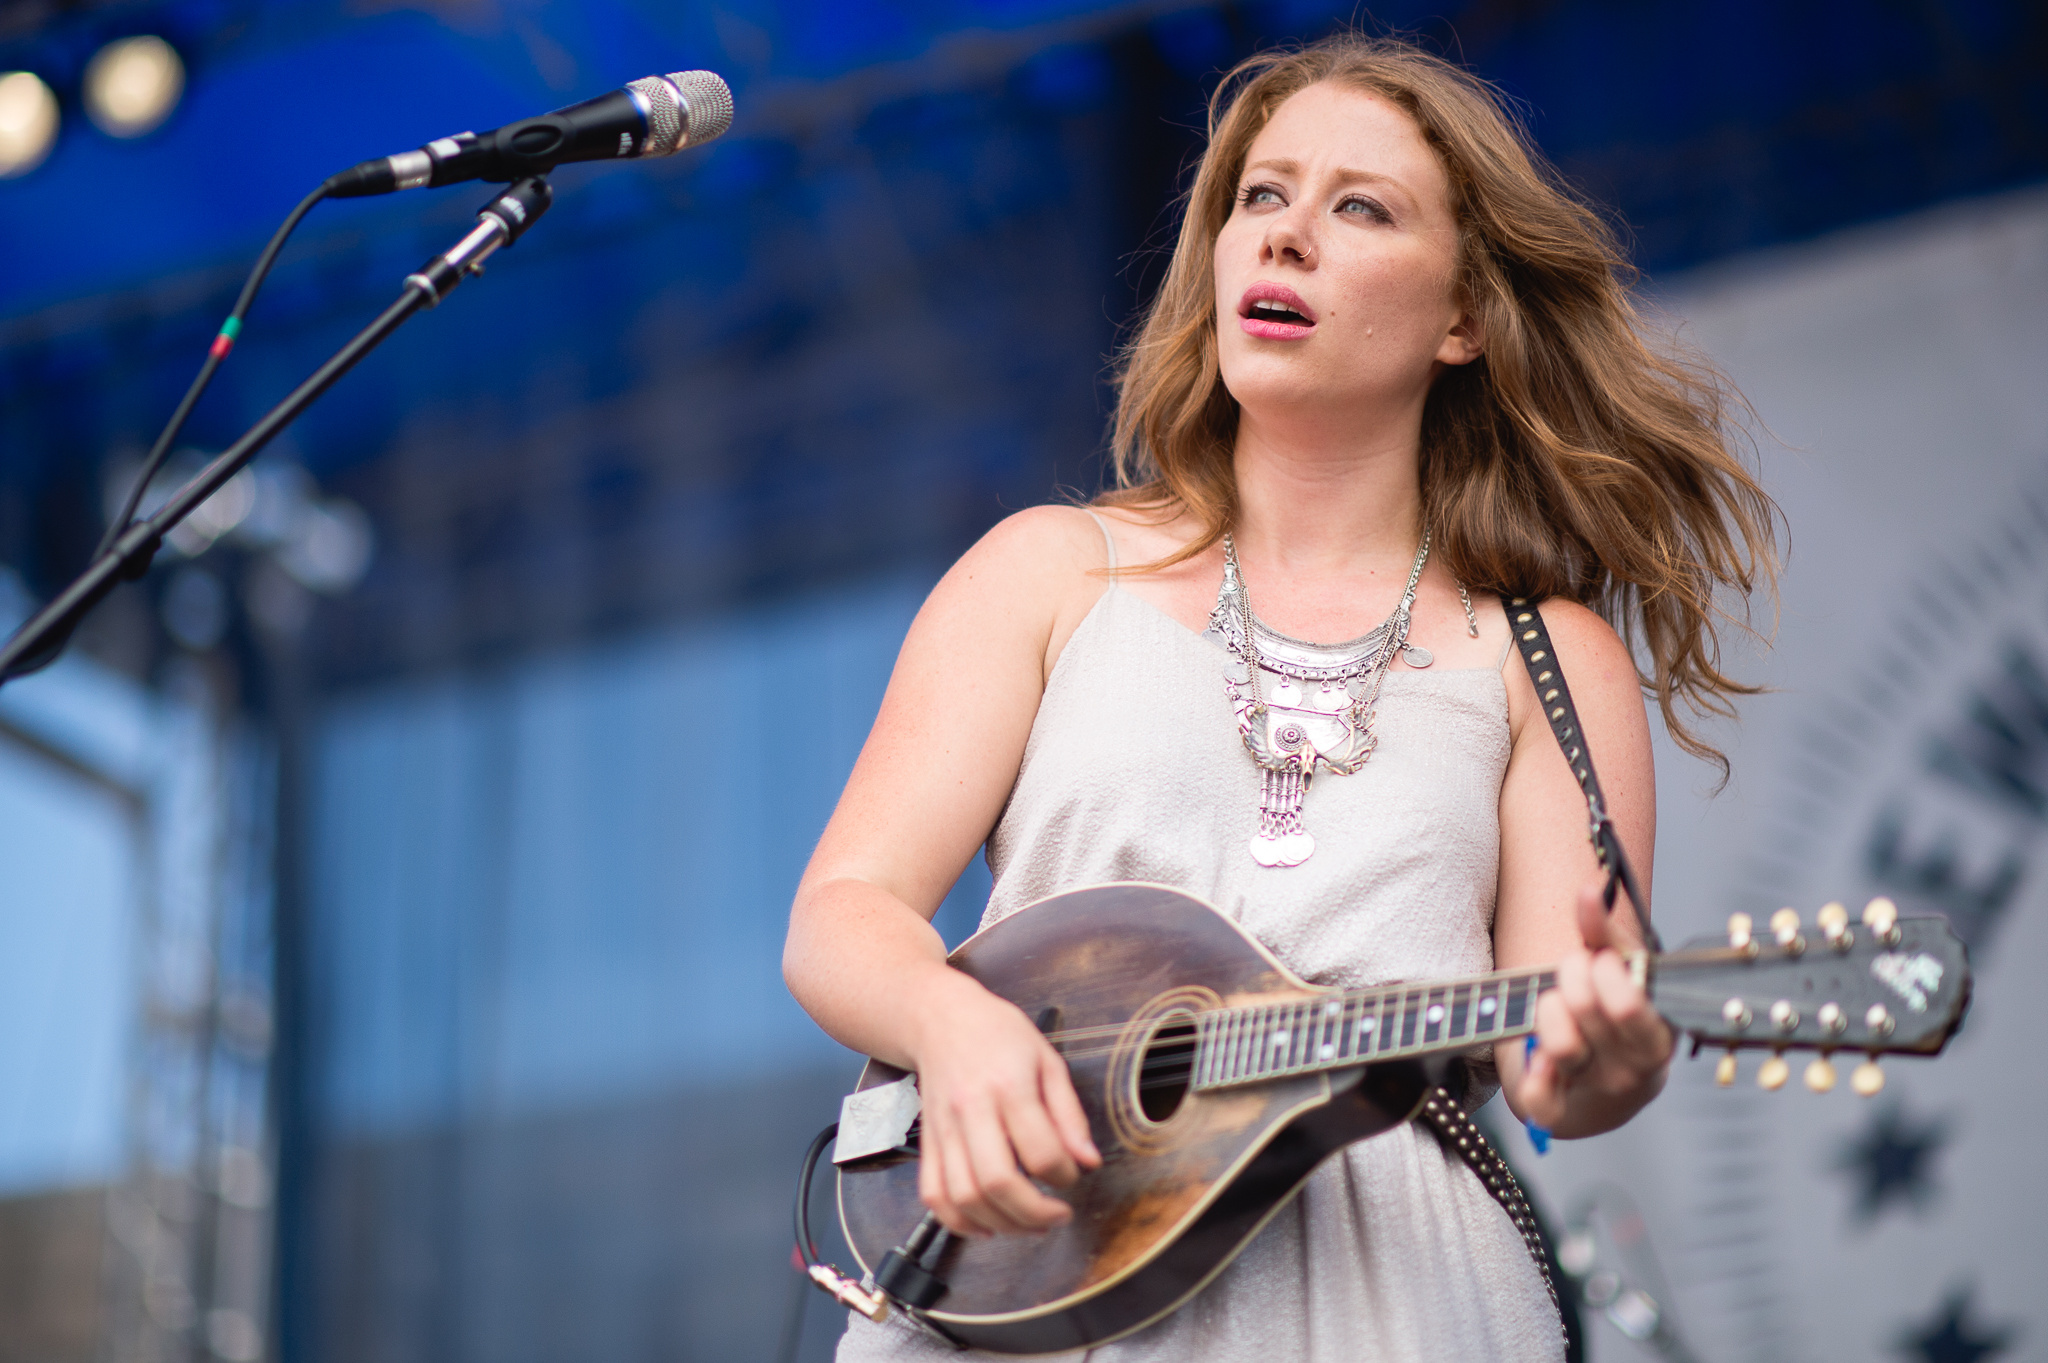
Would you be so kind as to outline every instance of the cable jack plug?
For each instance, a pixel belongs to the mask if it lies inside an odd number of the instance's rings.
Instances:
[[[881,1293],[867,1291],[854,1281],[845,1277],[829,1265],[813,1264],[808,1267],[808,1275],[817,1286],[841,1304],[878,1323],[888,1315],[888,1303]]]

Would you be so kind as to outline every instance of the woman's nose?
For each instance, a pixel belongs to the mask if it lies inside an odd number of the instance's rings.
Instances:
[[[1289,262],[1305,266],[1313,265],[1315,244],[1302,206],[1290,206],[1270,221],[1265,243],[1265,252],[1269,260],[1278,263]]]

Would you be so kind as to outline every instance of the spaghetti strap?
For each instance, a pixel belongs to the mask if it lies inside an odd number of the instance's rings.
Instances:
[[[1101,531],[1105,541],[1107,556],[1107,568],[1110,575],[1111,587],[1116,587],[1115,578],[1118,568],[1118,558],[1114,540],[1106,521],[1091,509],[1083,508]]]

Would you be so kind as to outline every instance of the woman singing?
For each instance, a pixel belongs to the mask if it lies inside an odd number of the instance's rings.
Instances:
[[[1724,712],[1743,689],[1718,670],[1713,595],[1749,592],[1772,571],[1772,505],[1729,449],[1717,380],[1644,344],[1614,239],[1536,154],[1496,93],[1460,69],[1397,41],[1345,37],[1244,62],[1222,85],[1167,279],[1122,363],[1114,443],[1119,486],[1089,507],[1041,506],[995,527],[940,582],[909,632],[875,726],[797,894],[784,968],[811,1016],[844,1045],[917,1073],[923,1101],[921,1197],[947,1228],[968,1236],[1024,1235],[1063,1221],[1069,1207],[1046,1193],[1100,1163],[1064,1064],[1027,1016],[951,967],[929,917],[983,844],[995,878],[986,923],[1061,891],[1113,880],[1159,881],[1214,903],[1309,982],[1344,987],[1557,963],[1557,985],[1538,1002],[1538,1044],[1504,1043],[1471,1068],[1468,1109],[1502,1088],[1517,1115],[1562,1137],[1592,1136],[1629,1121],[1662,1087],[1673,1042],[1619,957],[1643,938],[1626,895],[1606,914],[1582,796],[1511,639],[1503,598],[1539,601],[1620,835],[1646,888],[1655,835],[1648,692],[1680,745],[1707,754],[1676,710]],[[1475,1175],[1412,1124],[1331,1157],[1229,1267],[1178,1312],[1093,1354],[1115,1360],[1539,1359],[1561,1353],[1557,1314],[1523,1243]],[[1321,716],[1307,780],[1274,779],[1267,706]],[[853,1319],[842,1360],[949,1356],[910,1327]]]

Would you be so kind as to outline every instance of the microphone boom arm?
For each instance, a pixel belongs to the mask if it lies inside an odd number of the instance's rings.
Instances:
[[[477,225],[461,241],[405,278],[402,295],[230,446],[183,485],[152,516],[125,529],[89,567],[17,630],[0,651],[0,685],[52,663],[86,614],[124,580],[139,580],[147,571],[166,534],[214,494],[342,376],[421,308],[435,306],[469,274],[478,273],[485,258],[516,240],[550,205],[553,193],[544,178],[532,177],[511,186],[479,211]]]

